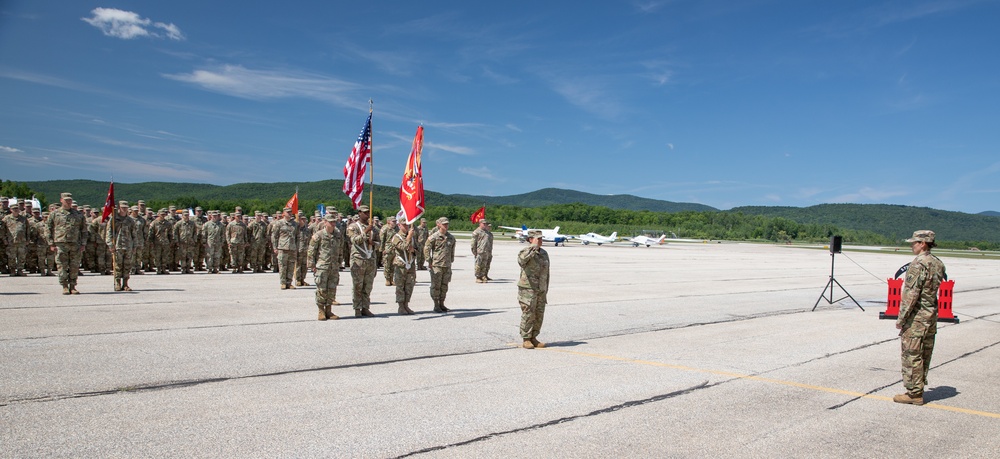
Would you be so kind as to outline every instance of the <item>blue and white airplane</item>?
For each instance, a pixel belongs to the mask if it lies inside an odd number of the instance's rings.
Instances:
[[[501,226],[499,228],[515,230],[515,235],[520,242],[525,242],[529,231],[542,231],[542,240],[545,242],[551,242],[557,247],[560,243],[565,245],[565,243],[570,237],[558,233],[560,227],[558,226],[552,229],[544,229],[528,228],[523,224],[521,228]]]
[[[605,243],[609,243],[610,244],[618,241],[617,232],[613,232],[610,236],[606,237],[599,234],[591,232],[591,233],[582,234],[577,237],[584,245],[588,245],[590,243],[594,243],[599,246]]]

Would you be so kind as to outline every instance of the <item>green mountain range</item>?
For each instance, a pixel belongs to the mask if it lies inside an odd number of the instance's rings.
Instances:
[[[875,232],[898,240],[907,237],[916,229],[934,229],[943,240],[1000,243],[1000,217],[987,212],[975,214],[939,210],[923,207],[877,204],[825,204],[802,208],[793,207],[759,206],[738,207],[724,211],[700,204],[663,201],[628,195],[599,195],[564,189],[546,188],[529,193],[507,196],[449,195],[426,191],[427,206],[438,207],[449,206],[474,209],[484,204],[488,206],[511,206],[532,208],[576,203],[614,209],[673,213],[682,212],[736,213],[786,219],[802,224],[832,225],[840,228]],[[343,180],[326,180],[313,182],[242,183],[225,186],[187,183],[152,182],[130,184],[116,183],[116,198],[133,202],[139,199],[159,203],[175,203],[183,208],[194,203],[222,208],[235,202],[255,208],[273,210],[279,207],[298,190],[300,202],[323,203],[343,209],[351,206],[342,191]],[[24,183],[32,189],[45,195],[48,202],[55,202],[61,192],[70,191],[78,202],[93,205],[103,205],[109,183],[89,180],[55,180]],[[398,187],[375,185],[375,209],[398,209]]]

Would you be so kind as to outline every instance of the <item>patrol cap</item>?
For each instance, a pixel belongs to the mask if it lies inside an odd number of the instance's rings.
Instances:
[[[164,214],[164,215],[168,213],[168,210],[165,208],[161,208],[160,210],[159,208],[158,214]]]
[[[117,204],[121,207],[129,207],[128,201],[122,200]]]
[[[91,207],[88,205],[84,205],[82,208],[85,210],[89,210]]]
[[[543,233],[539,230],[529,230],[527,234],[526,238],[541,238]]]
[[[138,200],[137,203],[138,205],[143,206],[146,204],[144,200]]]
[[[916,242],[935,243],[935,233],[930,230],[918,230],[913,233],[912,237],[905,241],[909,243]]]
[[[436,220],[437,225],[438,224],[449,224],[449,221],[447,217],[441,217]]]
[[[360,205],[357,210],[360,212],[369,212],[369,207],[365,205]]]
[[[422,217],[420,220],[422,222],[426,222],[427,220],[427,219]]]
[[[301,210],[300,209],[297,213],[298,216],[304,216],[304,212]]]
[[[39,213],[41,212],[39,208],[33,208],[32,211],[32,213]]]
[[[134,205],[129,208],[130,211],[138,211],[139,209],[140,208],[136,205]]]
[[[375,216],[373,217],[374,221],[380,221],[380,220],[379,216]]]
[[[49,212],[42,212],[42,217],[47,217],[49,214]]]
[[[198,206],[194,209],[197,211],[199,211],[203,210],[202,207]]]
[[[389,217],[388,217],[387,221],[391,222],[395,222],[397,220],[395,216],[391,216]]]
[[[283,212],[291,212],[292,210],[291,208],[287,207],[286,206],[283,210]]]
[[[4,196],[0,196],[0,201],[8,201],[8,197]]]
[[[168,208],[171,212],[172,211],[176,209],[176,206],[174,205],[170,205],[169,204]]]
[[[334,214],[329,213],[324,216],[324,220],[327,221],[332,222],[336,222],[337,220],[337,218],[335,214]]]
[[[484,218],[479,221],[480,224],[490,225],[491,224],[488,220]]]

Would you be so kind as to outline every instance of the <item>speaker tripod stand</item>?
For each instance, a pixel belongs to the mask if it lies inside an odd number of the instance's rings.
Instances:
[[[833,304],[849,297],[863,312],[865,310],[835,278],[834,274],[835,258],[835,252],[831,252],[831,273],[828,282],[811,310],[814,311],[821,300],[826,300],[828,304]],[[834,284],[840,287],[846,295],[840,299],[834,300]],[[827,290],[829,290],[829,297],[827,297]]]

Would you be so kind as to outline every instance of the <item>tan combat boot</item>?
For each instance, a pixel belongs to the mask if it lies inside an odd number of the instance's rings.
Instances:
[[[398,304],[398,314],[403,315],[407,315],[407,307],[406,309],[405,303],[401,302],[399,303]]]
[[[319,310],[318,315],[318,320],[323,321],[327,320],[326,312],[325,311],[323,306],[317,305]]]
[[[404,307],[408,315],[411,315],[415,314],[413,310],[409,308],[408,303],[404,303]]]
[[[70,289],[68,286],[64,286],[63,289],[63,295],[70,295]]]
[[[535,338],[531,338],[530,341],[536,349],[537,348],[543,348],[546,346],[545,343],[539,341]]]
[[[332,307],[331,305],[327,305],[326,307],[325,305],[324,311],[326,318],[330,320],[338,320],[339,318],[338,316],[333,313],[331,309]]]
[[[914,398],[909,395],[910,394],[902,394],[896,395],[892,398],[894,402],[904,404],[923,405],[924,401],[922,396]]]
[[[523,348],[528,349],[534,349],[535,347],[531,340],[524,340],[522,346]]]

